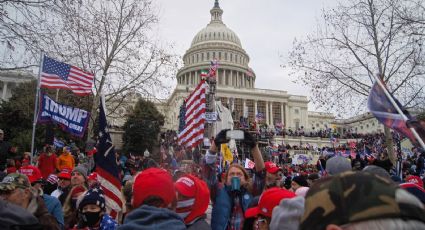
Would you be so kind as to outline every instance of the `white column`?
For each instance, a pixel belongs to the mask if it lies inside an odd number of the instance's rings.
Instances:
[[[242,99],[243,103],[243,116],[247,118],[249,115],[249,113],[248,108],[247,110],[246,107],[246,99]],[[246,109],[247,111],[247,112],[245,115],[245,111]]]
[[[2,96],[2,100],[6,100],[7,92],[7,90],[8,82],[3,82],[3,87]]]
[[[288,128],[290,127],[290,123],[289,112],[289,107],[287,103],[285,103],[285,127]]]
[[[254,120],[256,115],[257,115],[258,111],[257,104],[257,100],[254,100]]]
[[[223,85],[228,85],[228,82],[227,84],[228,81],[225,81],[229,78],[228,77],[226,74],[226,70],[223,70]]]
[[[265,102],[266,106],[266,124],[269,125],[270,124],[269,115],[269,102],[267,101]]]
[[[233,70],[230,70],[230,86],[234,86],[233,83],[234,82],[233,77]]]
[[[270,125],[274,126],[273,117],[273,103],[271,100],[270,105]]]
[[[281,117],[281,123],[284,123],[284,106],[282,102],[280,103]]]

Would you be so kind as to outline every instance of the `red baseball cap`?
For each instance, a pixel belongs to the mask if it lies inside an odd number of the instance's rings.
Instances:
[[[156,196],[162,198],[162,199],[166,205],[170,204],[176,197],[174,185],[171,175],[166,171],[162,169],[156,168],[149,168],[137,174],[134,179],[133,188],[133,197],[132,204],[134,208],[138,207],[142,204],[145,199],[151,196]]]
[[[265,168],[267,172],[273,174],[277,173],[280,169],[275,163],[268,161],[269,162],[265,162]]]
[[[95,172],[91,173],[87,178],[87,180],[91,180],[98,181],[98,174]]]
[[[73,170],[69,169],[65,168],[66,169],[62,169],[60,173],[58,174],[58,178],[62,179],[66,179],[70,180],[71,178],[71,171]]]
[[[210,194],[209,189],[206,183],[200,179],[192,175],[187,174],[176,181],[175,184],[176,191],[186,197],[195,198],[194,204],[189,213],[187,217],[184,218],[184,222],[187,224],[193,222],[197,218],[204,215],[208,207],[210,198]],[[176,210],[177,212],[178,206]],[[185,209],[185,207],[182,208]]]
[[[30,165],[26,166],[22,166],[19,170],[19,173],[27,176],[30,182],[30,183],[34,183],[34,182],[42,180],[42,175],[40,171],[37,167]]]
[[[278,205],[282,199],[286,199],[295,197],[297,195],[296,194],[292,192],[285,189],[279,188],[272,188],[265,191],[264,191],[259,200],[258,206],[246,210],[245,214],[245,218],[251,218],[256,216],[260,214],[267,217],[271,217],[272,215],[273,208]]]
[[[423,188],[423,184],[424,186],[422,179],[418,176],[411,175],[406,178],[406,182],[414,183],[415,184],[421,187],[422,188]]]
[[[197,188],[193,179],[187,176],[183,176],[176,181],[175,186],[176,190],[181,194],[184,196],[192,198],[195,197]]]

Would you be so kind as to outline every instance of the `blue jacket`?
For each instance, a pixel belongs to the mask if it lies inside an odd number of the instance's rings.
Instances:
[[[211,230],[226,230],[231,216],[233,204],[232,198],[230,194],[230,187],[226,185],[220,189],[218,189],[214,205],[213,206],[211,221]],[[241,196],[241,202],[243,211],[245,212],[250,204],[253,197],[245,190],[243,190]]]
[[[42,197],[46,206],[47,209],[50,214],[55,217],[61,228],[62,230],[64,227],[64,217],[62,209],[62,206],[59,200],[55,197],[45,194],[43,194]]]
[[[180,230],[187,229],[182,219],[174,212],[168,209],[155,207],[146,205],[143,205],[131,211],[126,217],[124,221],[124,224],[117,228],[120,230],[131,230],[135,229],[154,230],[164,229],[167,230]]]

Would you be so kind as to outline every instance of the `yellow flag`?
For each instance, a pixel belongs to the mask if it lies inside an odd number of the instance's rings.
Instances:
[[[221,144],[221,151],[223,155],[223,159],[224,161],[233,162],[233,155],[227,144]]]

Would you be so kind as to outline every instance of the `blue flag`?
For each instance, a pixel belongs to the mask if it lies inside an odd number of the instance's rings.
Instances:
[[[407,126],[406,123],[401,114],[399,114],[397,110],[386,95],[383,88],[376,81],[371,89],[370,94],[368,98],[368,108],[378,121],[382,123],[383,125],[396,131],[408,138],[414,143],[418,142],[417,141],[412,132]],[[397,99],[390,95],[396,103],[399,108],[403,110],[401,104],[397,100]],[[407,117],[410,121],[411,118],[407,111],[402,111]]]
[[[121,184],[119,167],[116,159],[114,146],[112,143],[107,124],[104,100],[102,95],[99,108],[99,132],[97,149],[97,153],[95,154],[96,170],[98,174],[98,179],[100,183],[102,188],[105,192],[105,197],[107,209],[110,211],[110,215],[115,218],[120,211],[121,213],[122,209],[123,203],[121,199]]]

